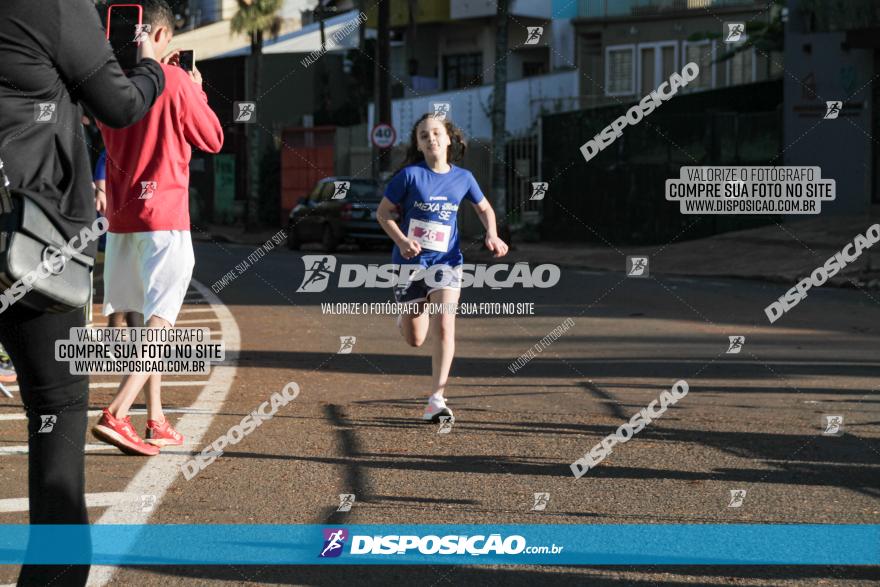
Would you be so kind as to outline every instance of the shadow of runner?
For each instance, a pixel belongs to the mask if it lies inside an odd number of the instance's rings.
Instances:
[[[338,433],[342,456],[338,461],[344,468],[344,493],[354,493],[356,501],[365,502],[370,491],[368,482],[356,458],[362,453],[352,424],[346,420],[340,406],[333,404],[328,404],[323,407],[327,419]],[[320,514],[316,523],[336,525],[347,523],[352,523],[350,512],[340,512],[334,507],[329,507]]]
[[[828,442],[828,438],[815,435],[786,435],[762,433],[735,433],[661,428],[639,436],[642,440],[655,442],[669,440],[706,445],[754,460],[765,460],[770,468],[726,468],[701,471],[601,465],[590,471],[592,477],[643,480],[652,479],[692,481],[714,481],[838,487],[873,496],[880,494],[876,486],[877,471],[863,465],[873,461],[855,437],[845,435]],[[493,474],[501,468],[506,474],[571,478],[569,461],[547,462],[538,457],[520,458],[501,455],[453,455],[363,452],[359,448],[349,428],[343,438],[344,454],[340,456],[325,456],[272,455],[231,451],[224,453],[227,458],[246,458],[305,461],[346,467],[346,481],[361,501],[368,501],[370,492],[364,480],[364,469],[458,473]],[[534,432],[522,429],[531,423],[523,423],[468,422],[459,426],[459,434],[465,433],[469,427],[482,433],[508,429],[511,435],[530,436]],[[594,429],[597,439],[609,432],[610,428],[599,426],[584,426],[584,431]],[[790,459],[792,448],[802,447],[796,460]],[[541,423],[530,424],[552,429],[552,425]],[[340,426],[352,426],[341,421]],[[331,515],[331,520],[342,519]]]

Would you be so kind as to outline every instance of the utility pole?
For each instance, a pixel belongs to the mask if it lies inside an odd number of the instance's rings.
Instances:
[[[319,91],[319,110],[324,116],[329,118],[331,109],[328,74],[324,62],[323,54],[318,59],[319,63],[316,71],[316,75]],[[335,12],[335,8],[332,9],[325,6],[327,0],[319,0],[314,10],[314,16],[319,20],[320,40],[320,47],[323,52],[329,49],[326,44],[325,19],[329,14]],[[324,119],[321,124],[328,124],[330,120]]]
[[[491,199],[499,224],[499,234],[509,242],[509,224],[507,220],[506,199],[507,168],[506,162],[506,132],[505,128],[506,108],[507,59],[508,49],[508,0],[497,0],[495,58],[496,64],[494,73],[492,119],[492,151],[493,157],[492,168]]]
[[[373,123],[384,123],[391,124],[391,98],[390,75],[389,71],[390,63],[390,0],[380,0],[377,5],[378,17],[378,37],[377,41],[375,74],[376,86],[374,111],[376,115]],[[383,175],[391,170],[391,148],[387,149],[374,149],[378,158],[378,175]]]
[[[324,22],[325,14],[325,9],[323,5],[323,0],[319,0],[319,2],[314,11],[319,20],[320,38],[320,43],[322,50],[325,46],[326,41],[325,34],[325,26]]]

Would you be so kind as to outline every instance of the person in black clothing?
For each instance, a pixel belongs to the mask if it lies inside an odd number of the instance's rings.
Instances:
[[[120,67],[106,39],[94,4],[88,0],[1,0],[0,5],[0,155],[13,188],[25,188],[40,194],[39,205],[61,225],[69,227],[71,235],[94,221],[96,212],[88,154],[81,120],[84,106],[93,117],[112,127],[126,127],[141,119],[164,89],[165,79],[149,40],[141,44],[139,64],[126,75]],[[68,337],[70,327],[84,327],[84,311],[55,314],[35,312],[18,303],[0,313],[0,341],[7,350],[18,373],[22,400],[28,417],[30,523],[82,525],[84,540],[88,540],[88,517],[84,494],[84,449],[87,421],[88,377],[70,375],[67,363],[54,361],[54,340]],[[84,585],[88,577],[89,565],[24,566],[19,577],[19,585]],[[54,416],[52,429],[47,430],[42,416]],[[95,255],[95,242],[84,253]]]

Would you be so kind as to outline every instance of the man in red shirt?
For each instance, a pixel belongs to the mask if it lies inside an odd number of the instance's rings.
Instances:
[[[175,323],[192,275],[194,256],[190,232],[189,201],[189,166],[192,146],[206,152],[218,153],[223,143],[223,132],[217,117],[209,107],[198,69],[188,72],[177,66],[176,53],[164,59],[161,66],[166,78],[165,91],[142,120],[124,129],[114,129],[99,124],[107,150],[106,172],[108,233],[104,271],[104,315],[110,315],[110,326],[125,326],[125,312],[141,312],[148,327],[169,328]],[[183,438],[167,421],[161,407],[161,374],[132,373],[123,378],[114,399],[93,430],[93,434],[128,454],[155,455],[161,446],[182,444]],[[149,33],[158,55],[164,53],[173,36],[174,15],[165,0],[144,0],[143,4],[143,23],[150,25]],[[148,420],[144,441],[134,430],[127,412],[146,381],[148,385],[147,412]]]

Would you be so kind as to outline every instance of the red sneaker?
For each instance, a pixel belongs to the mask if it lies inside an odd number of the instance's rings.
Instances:
[[[179,445],[183,444],[184,437],[172,427],[167,419],[160,423],[153,420],[148,420],[145,435],[145,442],[159,447]]]
[[[97,438],[120,449],[123,453],[131,455],[154,456],[160,452],[159,448],[143,442],[134,430],[130,418],[118,419],[111,414],[108,409],[104,409],[101,417],[97,424],[92,429],[92,434]]]

